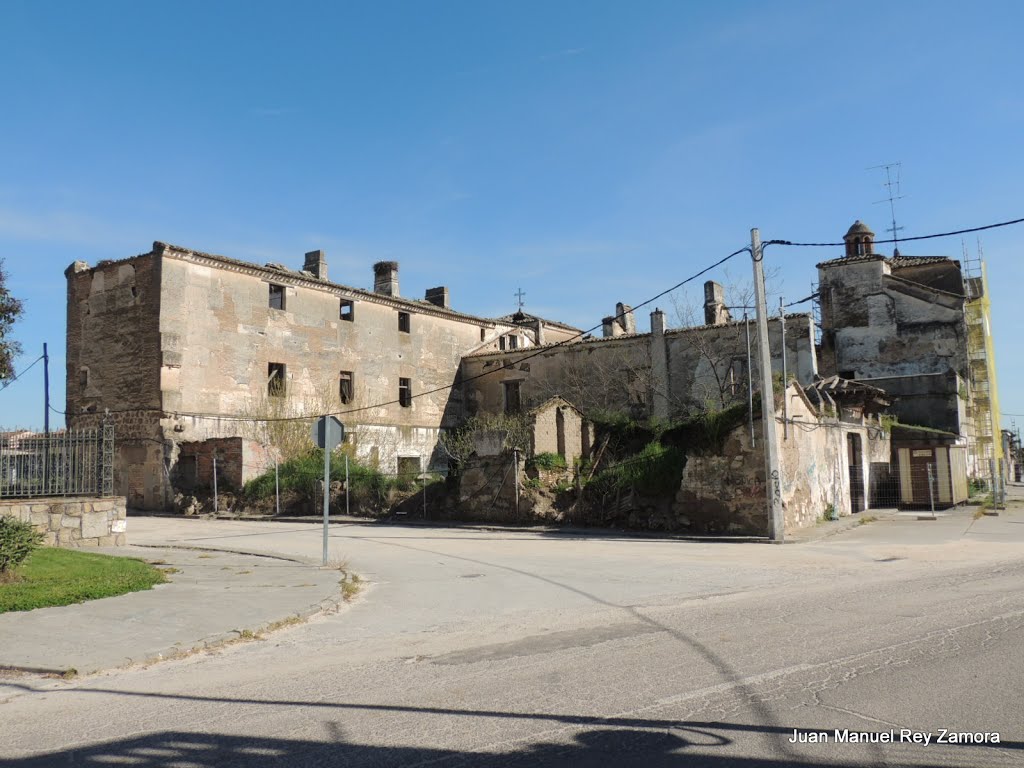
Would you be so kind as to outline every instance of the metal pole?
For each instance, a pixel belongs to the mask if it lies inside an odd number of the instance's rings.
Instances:
[[[752,447],[756,445],[756,440],[754,432],[753,413],[752,363],[751,354],[750,326],[746,309],[743,316],[746,340],[747,362],[748,392],[748,421]]]
[[[276,515],[280,517],[280,503],[279,480],[279,464],[278,459],[275,455],[275,485]]]
[[[349,458],[347,454],[345,456],[345,482],[346,516],[350,515],[349,488]]]
[[[330,482],[329,478],[330,466],[330,451],[327,447],[329,444],[329,430],[325,425],[324,434],[324,481],[323,504],[323,552],[322,565],[326,566],[328,562],[328,537],[329,515],[329,502]]]
[[[783,392],[783,417],[784,439],[788,439],[788,397],[787,393],[788,381],[787,363],[785,335],[785,324],[784,299],[780,296],[779,302],[780,308],[781,346],[781,352],[783,380],[782,384]]]
[[[50,408],[49,385],[49,369],[48,346],[45,342],[43,348],[44,374],[44,431],[48,438],[50,431],[50,425],[49,420]]]
[[[779,453],[778,437],[775,427],[774,397],[768,331],[766,301],[763,268],[763,252],[757,227],[751,230],[751,250],[755,288],[759,361],[761,384],[763,435],[765,455],[767,506],[769,525],[769,535],[773,542],[780,543],[784,541],[784,520],[781,495],[781,475],[778,461]]]
[[[933,487],[934,485],[934,480],[932,468],[932,463],[926,465],[927,469],[928,481],[930,504],[931,514],[933,518],[935,516],[934,493]]]
[[[213,455],[213,480],[214,502],[214,510],[216,514],[219,510],[217,476],[217,456],[215,452]]]
[[[44,462],[43,473],[44,493],[49,493],[50,453],[50,431],[49,416],[50,412],[49,389],[49,369],[48,346],[44,342],[43,347],[44,373],[44,431],[45,435],[44,450]]]
[[[517,447],[513,449],[515,481],[514,485],[515,489],[515,508],[517,517],[518,517],[520,505],[519,498],[519,449]]]

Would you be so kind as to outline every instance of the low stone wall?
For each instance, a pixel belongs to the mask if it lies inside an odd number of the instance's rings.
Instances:
[[[122,546],[126,544],[126,497],[95,498],[61,497],[14,500],[0,500],[0,516],[10,516],[32,524],[45,535],[44,544],[69,548],[95,546]]]

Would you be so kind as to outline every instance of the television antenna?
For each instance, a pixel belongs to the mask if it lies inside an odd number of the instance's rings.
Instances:
[[[886,232],[891,232],[894,245],[894,257],[899,256],[898,245],[898,232],[903,230],[903,226],[897,226],[896,222],[894,202],[905,197],[901,192],[901,162],[896,162],[869,167],[867,170],[885,169],[886,175],[886,181],[883,185],[888,191],[888,197],[872,204],[889,203],[892,227],[886,228]]]

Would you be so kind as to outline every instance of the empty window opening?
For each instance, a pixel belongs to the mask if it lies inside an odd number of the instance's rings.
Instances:
[[[499,339],[499,349],[501,350],[505,350],[507,345],[506,337],[502,335]]]
[[[734,358],[731,362],[727,374],[726,382],[729,393],[733,397],[738,396],[741,392],[745,392],[747,388],[747,374],[745,360],[738,358]]]
[[[400,378],[399,381],[399,394],[398,396],[400,407],[410,407],[412,398],[411,381],[409,378]]]
[[[409,333],[410,331],[410,314],[407,312],[400,312],[398,314],[398,328],[400,332]]]
[[[340,301],[340,307],[339,316],[340,320],[350,322],[354,321],[354,303],[352,300],[342,299]]]
[[[197,459],[195,455],[181,455],[176,466],[177,481],[176,486],[182,490],[188,491],[192,491],[196,489],[198,485],[198,470]]]
[[[518,345],[519,340],[518,336],[514,335],[510,335],[508,338],[508,347],[510,350],[514,350],[518,348],[519,344]]]
[[[486,329],[482,328],[480,330],[480,341],[482,342],[486,340]]]
[[[89,381],[89,368],[84,367],[79,370],[79,382],[80,388],[84,389],[88,387]]]
[[[510,414],[517,413],[521,410],[521,390],[519,381],[506,381],[504,384],[505,406],[505,412]]]
[[[339,398],[342,404],[349,404],[353,398],[353,372],[349,371],[341,371],[339,375]]]
[[[273,284],[269,284],[269,307],[272,309],[285,310],[285,288],[283,285]]]
[[[398,479],[400,483],[407,484],[417,480],[422,470],[421,456],[399,456],[397,460],[397,465]]]
[[[285,364],[272,362],[268,364],[267,393],[269,397],[284,397],[286,386],[286,368]]]

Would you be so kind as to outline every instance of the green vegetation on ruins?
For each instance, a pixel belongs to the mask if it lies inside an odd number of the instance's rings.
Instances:
[[[363,465],[350,456],[349,461],[349,489],[354,503],[375,506],[387,504],[393,495],[407,493],[418,488],[419,473],[387,475],[374,468]],[[279,465],[278,476],[282,495],[289,492],[304,500],[316,501],[322,493],[321,483],[324,476],[324,457],[322,449],[314,449],[301,456],[285,461]],[[258,500],[273,498],[275,493],[275,471],[271,470],[247,482],[243,488],[243,497]],[[337,451],[330,456],[330,481],[345,481],[345,452]]]
[[[672,494],[679,488],[688,455],[704,455],[720,453],[729,434],[747,419],[747,404],[738,404],[721,410],[706,409],[688,420],[675,423],[634,420],[619,414],[596,413],[591,416],[597,430],[597,445],[607,444],[607,454],[602,462],[606,467],[596,473],[585,486],[585,494],[600,496],[633,488],[642,495],[657,496]]]

